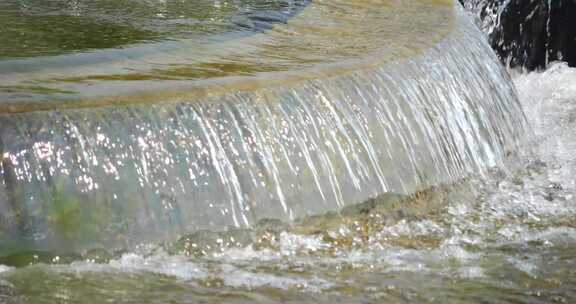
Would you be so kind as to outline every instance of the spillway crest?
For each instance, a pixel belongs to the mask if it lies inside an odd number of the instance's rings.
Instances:
[[[149,39],[142,33],[123,48],[112,44],[99,51],[85,45],[77,49],[7,58],[1,56],[0,121],[1,188],[0,193],[0,244],[0,255],[29,248],[82,248],[100,246],[125,246],[145,240],[163,239],[202,229],[221,230],[229,226],[247,227],[264,218],[288,220],[341,208],[387,192],[407,194],[439,184],[454,182],[472,172],[483,172],[493,166],[505,166],[504,159],[518,150],[528,128],[509,77],[481,35],[460,9],[449,1],[338,1],[303,2],[283,15],[247,15],[248,22],[234,24],[251,35],[217,31],[202,32],[201,39],[187,40],[162,25],[159,36],[168,35],[170,39]]]

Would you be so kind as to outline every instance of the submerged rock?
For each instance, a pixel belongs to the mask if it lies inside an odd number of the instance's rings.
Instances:
[[[490,43],[503,62],[513,67],[520,67],[533,70],[545,67],[548,63],[559,60],[568,62],[572,66],[576,66],[576,19],[572,17],[576,14],[576,2],[569,0],[546,1],[542,0],[459,0],[463,5],[477,16],[484,30],[488,35]]]

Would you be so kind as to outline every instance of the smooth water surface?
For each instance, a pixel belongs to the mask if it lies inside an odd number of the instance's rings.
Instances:
[[[448,34],[453,24],[453,2],[424,0],[401,2],[386,0],[354,1],[347,0],[310,2],[305,0],[281,1],[190,1],[182,0],[160,1],[131,0],[115,1],[53,1],[3,1],[0,5],[0,22],[5,22],[0,38],[3,42],[0,48],[0,112],[20,112],[68,107],[95,107],[113,104],[156,103],[186,99],[190,101],[212,95],[290,83],[346,73],[363,66],[379,66],[383,62],[410,57],[435,44]]]
[[[0,40],[4,42],[0,47],[0,60],[7,60],[19,58],[59,55],[113,48],[122,48],[145,43],[182,40],[206,41],[233,37],[270,28],[276,23],[285,22],[292,16],[307,5],[307,1],[264,1],[252,0],[238,1],[142,0],[76,0],[72,1],[58,0],[7,0],[0,3]]]

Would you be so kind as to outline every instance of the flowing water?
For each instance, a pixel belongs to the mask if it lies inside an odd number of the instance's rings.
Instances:
[[[159,77],[183,57],[181,41],[167,62],[145,52],[135,78],[132,61],[113,68],[123,76],[103,77],[112,67],[96,68],[90,64],[104,57],[118,59],[123,49],[93,50],[89,43],[69,49],[47,47],[48,54],[0,61],[0,67],[8,71],[0,118],[3,188],[0,199],[0,303],[404,303],[571,303],[576,301],[576,187],[573,151],[576,119],[576,70],[559,64],[542,73],[514,75],[512,82],[478,31],[461,11],[445,1],[388,2],[328,3],[316,1],[293,19],[320,16],[326,38],[302,34],[311,24],[274,28],[271,35],[232,39],[244,47],[255,44],[255,50],[242,49],[241,61],[251,63],[238,69],[213,69],[227,54],[190,55],[208,62],[210,73],[197,74],[199,62],[186,69],[178,64],[179,79]],[[153,95],[154,104],[132,91],[147,86],[152,79],[179,92]],[[312,52],[285,48],[283,36],[290,32],[302,38],[300,47],[318,41]],[[119,101],[96,104],[118,82],[131,88]],[[341,28],[353,24],[379,41],[351,41]],[[253,52],[275,59],[270,69],[254,71]],[[153,37],[130,40],[129,49],[152,43],[155,51],[167,42]],[[204,85],[216,83],[211,94],[180,84],[183,79]],[[137,11],[123,25],[145,29]],[[161,22],[150,27],[162,36],[176,35]],[[385,22],[390,27],[369,32],[366,20]],[[60,68],[82,79],[63,79]],[[403,14],[421,17],[408,25]],[[82,63],[81,68],[62,65],[70,60]],[[44,68],[32,75],[30,69],[39,63]],[[360,14],[342,18],[348,8]],[[322,53],[338,60],[318,61]],[[341,48],[330,47],[341,36]],[[367,60],[349,59],[365,53]],[[37,76],[32,84],[25,81],[31,75]]]
[[[406,5],[390,3],[390,7],[373,11],[369,1],[364,8],[344,2],[339,5],[358,14],[345,20],[322,2],[312,4],[297,17],[320,18],[317,26],[337,33],[321,40],[316,34],[300,34],[300,39],[319,48],[323,55],[342,56],[338,62],[305,63],[306,59],[320,56],[312,51],[302,55],[298,48],[284,51],[282,35],[266,48],[282,49],[267,56],[304,56],[287,71],[271,70],[263,74],[228,77],[218,74],[206,79],[189,78],[189,91],[176,90],[178,98],[166,98],[161,94],[120,96],[121,104],[85,104],[82,98],[59,101],[56,95],[32,91],[2,94],[5,113],[0,115],[0,136],[4,190],[0,194],[2,232],[0,253],[5,255],[28,250],[76,251],[98,247],[132,247],[142,241],[164,240],[201,229],[220,231],[228,227],[245,228],[267,218],[289,220],[334,210],[386,193],[408,194],[439,184],[453,181],[470,173],[482,174],[492,166],[505,166],[504,159],[521,153],[518,149],[528,130],[524,116],[505,70],[500,66],[481,36],[460,9],[451,4],[423,1]],[[325,51],[326,43],[335,43],[343,30],[337,22],[378,40],[363,43],[347,42]],[[106,79],[73,82],[78,91],[70,95],[83,96],[95,87],[117,86],[116,79]],[[35,74],[17,72],[12,81],[18,81],[22,75],[39,78],[34,82],[57,86],[68,81],[51,78],[52,73],[41,69]],[[368,19],[389,25],[386,31],[364,32]],[[424,18],[414,29],[406,29],[403,13]],[[402,30],[408,37],[392,40],[387,32]],[[431,30],[442,40],[435,45],[418,50],[432,41]],[[128,82],[137,86],[148,85],[149,79],[136,78]],[[173,81],[157,79],[154,85],[171,87]],[[265,39],[274,32],[252,37],[249,41]],[[82,74],[92,74],[91,66],[82,66]],[[397,13],[400,21],[388,22],[391,15]],[[304,33],[309,25],[293,26]],[[25,98],[38,95],[41,100],[31,101]],[[139,98],[156,100],[135,102]],[[426,15],[417,12],[427,7]],[[65,65],[61,69],[77,67]]]
[[[495,169],[482,176],[472,176],[453,184],[434,187],[410,196],[387,194],[338,212],[302,219],[289,223],[266,219],[249,229],[233,229],[223,232],[205,230],[190,234],[175,242],[141,246],[129,251],[90,250],[82,254],[59,255],[54,253],[36,252],[3,259],[0,276],[0,299],[6,303],[348,303],[573,303],[576,299],[576,192],[574,147],[576,140],[576,70],[558,63],[545,72],[514,76],[514,80],[534,131],[533,155],[524,157],[516,169],[507,172]]]

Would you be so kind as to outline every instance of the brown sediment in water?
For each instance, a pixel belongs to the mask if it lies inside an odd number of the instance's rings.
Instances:
[[[304,217],[291,222],[285,222],[274,219],[262,219],[250,229],[233,229],[226,231],[199,231],[182,237],[177,241],[166,247],[171,253],[197,257],[218,253],[223,250],[236,247],[241,248],[250,246],[255,250],[277,250],[278,242],[282,233],[287,233],[310,237],[317,237],[330,246],[314,253],[334,256],[337,252],[363,248],[376,245],[369,239],[374,237],[381,246],[390,246],[411,249],[430,249],[437,248],[442,240],[440,235],[397,235],[379,239],[378,234],[384,230],[405,221],[412,222],[423,220],[440,222],[449,203],[449,195],[458,185],[454,184],[433,187],[408,195],[393,193],[385,193],[358,204],[346,207],[341,210],[328,212],[324,214]]]
[[[169,253],[200,257],[216,253],[230,248],[251,246],[255,250],[277,249],[277,243],[281,233],[289,233],[303,236],[318,237],[331,246],[324,252],[315,252],[319,254],[333,255],[339,251],[374,245],[368,240],[380,232],[403,221],[431,220],[439,222],[449,202],[448,194],[453,191],[456,185],[439,185],[408,195],[392,193],[384,193],[359,204],[346,207],[339,211],[328,212],[324,214],[304,217],[289,223],[275,219],[262,219],[251,228],[244,229],[232,228],[221,231],[202,230],[183,236],[177,241],[162,245]],[[66,264],[74,261],[93,260],[102,263],[118,257],[124,252],[125,248],[107,249],[94,249],[82,251],[51,250],[53,251],[28,250],[0,257],[0,265],[19,267],[40,263],[53,264]],[[414,249],[430,249],[439,247],[441,239],[430,235],[401,235],[377,240],[383,245]]]

